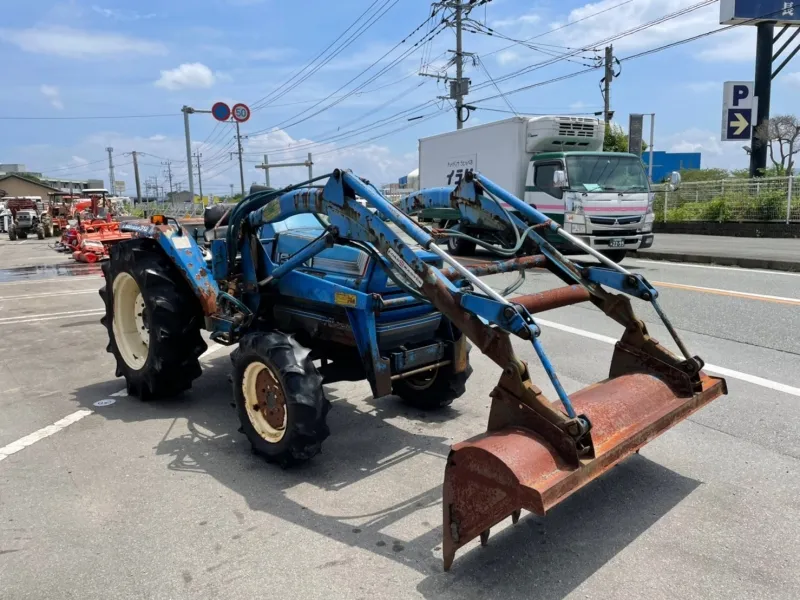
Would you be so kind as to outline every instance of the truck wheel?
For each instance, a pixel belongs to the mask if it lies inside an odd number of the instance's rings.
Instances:
[[[286,466],[310,459],[320,451],[321,444],[329,435],[326,419],[330,404],[324,394],[321,376],[309,356],[309,351],[287,335],[275,331],[248,334],[242,338],[237,349],[231,355],[234,369],[233,380],[235,401],[242,431],[251,443],[254,452],[273,462]]]
[[[173,396],[191,387],[191,382],[202,374],[198,358],[208,347],[199,334],[203,316],[195,296],[175,267],[151,240],[133,240],[120,243],[112,247],[110,260],[105,262],[102,267],[106,284],[99,291],[107,312],[100,322],[107,328],[109,340],[106,350],[114,355],[116,362],[116,375],[125,377],[128,392],[145,400],[152,398]]]
[[[466,390],[466,382],[472,373],[472,368],[468,361],[466,371],[454,375],[451,364],[419,375],[395,381],[392,392],[410,405],[421,410],[434,410],[443,408],[450,405],[457,398],[463,395]]]
[[[608,251],[603,251],[602,254],[611,260],[616,263],[621,263],[624,258],[628,255],[626,250],[610,250]]]
[[[41,224],[36,227],[36,231],[37,237],[39,240],[43,240],[45,237],[45,233],[44,228]]]
[[[472,256],[475,254],[476,246],[475,242],[461,238],[455,237],[449,237],[447,240],[447,249],[450,254],[460,256]]]
[[[12,241],[16,241],[17,239],[17,233],[16,228],[14,224],[11,224],[8,231],[9,240]]]

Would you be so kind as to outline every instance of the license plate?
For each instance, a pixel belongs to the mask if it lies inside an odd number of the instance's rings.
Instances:
[[[624,248],[625,246],[625,240],[623,239],[613,239],[609,240],[609,247],[614,248]]]

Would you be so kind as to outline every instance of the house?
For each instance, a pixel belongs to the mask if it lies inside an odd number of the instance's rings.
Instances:
[[[48,194],[60,191],[57,188],[15,174],[7,174],[0,177],[0,197],[29,196],[39,196],[45,202],[48,198]]]

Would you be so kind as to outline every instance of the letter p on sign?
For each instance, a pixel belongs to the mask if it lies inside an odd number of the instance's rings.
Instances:
[[[733,90],[733,106],[738,107],[742,101],[748,98],[749,94],[749,90],[748,86],[744,85],[734,85]]]

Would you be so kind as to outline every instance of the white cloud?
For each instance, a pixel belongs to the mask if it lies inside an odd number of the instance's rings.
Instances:
[[[103,58],[113,55],[162,55],[168,53],[166,48],[162,43],[119,34],[105,33],[96,30],[87,31],[61,26],[44,26],[18,30],[0,29],[0,41],[10,42],[26,52],[79,59],[99,57]]]
[[[756,28],[743,26],[713,36],[711,44],[697,53],[698,58],[707,62],[753,62],[755,58],[756,36]]]
[[[503,50],[497,54],[496,61],[497,59],[498,64],[503,65],[514,63],[520,59],[520,55],[516,52],[509,50]]]
[[[108,18],[119,21],[134,21],[151,19],[157,16],[155,13],[142,14],[132,10],[124,10],[100,7],[96,5],[92,5],[91,9],[96,13]]]
[[[201,63],[185,63],[174,69],[161,71],[161,76],[155,83],[155,85],[172,91],[191,88],[198,89],[203,89],[212,87],[216,81],[216,75],[205,65]]]
[[[491,23],[494,28],[502,28],[512,26],[522,26],[536,24],[541,21],[541,17],[536,14],[524,14],[526,15],[517,16],[506,19],[497,20]]]
[[[44,84],[40,86],[40,91],[49,101],[51,105],[55,108],[59,110],[63,110],[64,106],[62,101],[60,97],[60,92],[58,88],[54,86]]]

